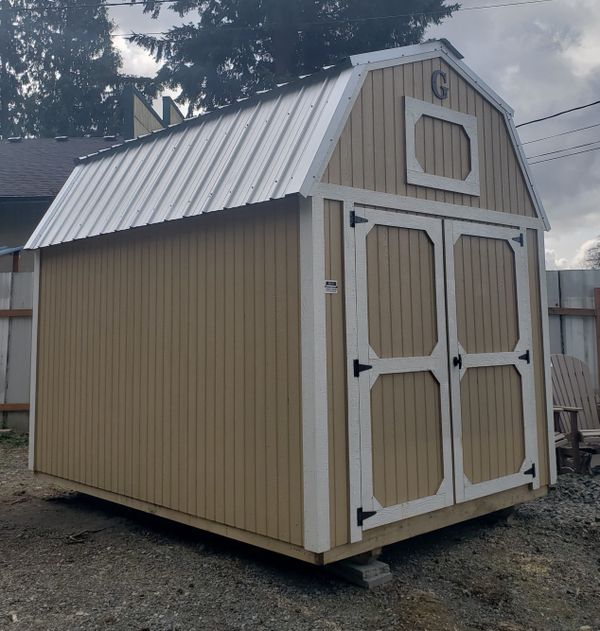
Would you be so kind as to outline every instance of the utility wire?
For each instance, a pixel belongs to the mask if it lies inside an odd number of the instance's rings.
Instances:
[[[600,104],[600,100],[597,101],[565,110],[543,117],[522,123],[516,126],[517,128],[555,118],[571,112],[577,111],[591,107]]]
[[[383,16],[370,16],[351,18],[344,18],[307,22],[300,25],[301,27],[305,26],[336,25],[347,23],[377,20],[387,20],[406,17],[416,17],[430,15],[444,15],[448,8],[435,11],[425,11]],[[65,8],[92,8],[115,7],[130,7],[147,4],[145,0],[119,0],[121,1],[83,4],[67,3],[56,6],[49,4],[41,8],[53,10],[61,10]],[[515,0],[517,1],[467,7],[458,7],[455,12],[473,11],[548,3],[556,0]],[[238,29],[247,29],[254,30],[258,27],[241,27],[233,25],[229,26],[225,24],[209,28]],[[152,4],[167,4],[179,2],[181,0],[152,0]],[[38,11],[37,7],[23,7],[12,9],[17,11]]]
[[[526,145],[535,143],[555,138],[590,129],[600,127],[600,123],[586,126],[551,135],[536,139],[521,143],[522,145]]]
[[[530,166],[543,163],[566,158],[582,154],[593,152],[600,150],[600,147],[593,148],[575,152],[570,154],[559,156],[548,158],[534,162],[530,163],[529,162]]]
[[[555,150],[544,153],[539,154],[532,156],[528,156],[529,160],[551,155],[562,153],[566,151],[570,151],[576,149],[586,147],[600,143],[600,140],[591,142],[585,143],[562,149]]]

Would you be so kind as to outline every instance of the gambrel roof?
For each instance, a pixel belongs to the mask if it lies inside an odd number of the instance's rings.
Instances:
[[[512,119],[513,112],[505,102],[461,62],[461,54],[444,39],[417,45],[352,56],[346,61],[315,74],[168,128],[81,158],[73,172],[27,244],[27,248],[34,249],[51,245],[280,198],[296,194],[308,197],[321,177],[368,71],[372,69],[441,57],[502,112],[538,215],[548,225],[541,202],[535,191]]]

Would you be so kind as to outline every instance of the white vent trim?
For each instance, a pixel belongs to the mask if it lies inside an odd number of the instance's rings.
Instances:
[[[407,183],[437,189],[476,196],[480,196],[479,157],[477,127],[477,118],[473,116],[405,96],[406,151],[406,161]],[[415,134],[416,125],[422,116],[426,116],[459,125],[463,128],[469,140],[471,170],[466,179],[462,180],[426,173],[416,157]]]

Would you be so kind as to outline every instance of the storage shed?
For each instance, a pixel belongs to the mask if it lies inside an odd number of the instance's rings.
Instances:
[[[548,342],[543,235],[548,224],[517,137],[510,107],[462,63],[460,54],[445,40],[359,55],[319,73],[161,131],[82,158],[27,245],[36,251],[35,329],[30,466],[39,474],[73,489],[318,564],[324,564],[540,496],[555,479],[549,409]]]

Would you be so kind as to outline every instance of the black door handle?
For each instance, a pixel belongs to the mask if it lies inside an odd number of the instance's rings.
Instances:
[[[458,354],[460,355],[454,357],[453,359],[453,363],[454,367],[458,367],[460,371],[462,368],[462,355]]]

